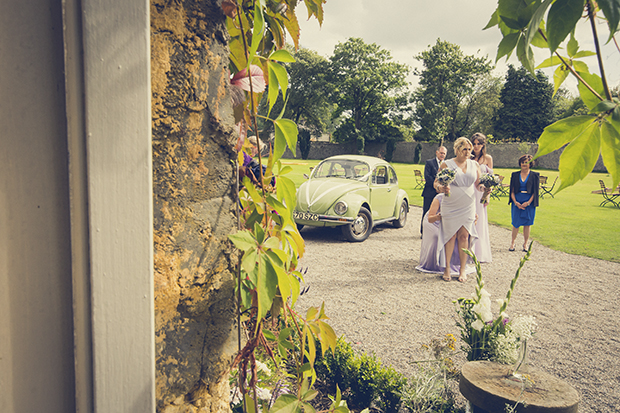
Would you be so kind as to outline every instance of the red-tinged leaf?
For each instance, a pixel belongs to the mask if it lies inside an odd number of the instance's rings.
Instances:
[[[250,74],[248,75],[247,69],[244,69],[234,75],[231,81],[231,84],[240,88],[246,91],[250,91],[250,81],[252,84],[252,89],[254,93],[260,93],[264,91],[266,85],[262,69],[256,65],[250,65]]]
[[[559,165],[561,185],[558,189],[558,192],[565,188],[574,184],[589,174],[594,167],[599,157],[601,145],[601,130],[597,122],[587,128],[563,150],[560,160]]]
[[[286,12],[286,17],[284,24],[288,32],[292,39],[296,49],[300,49],[299,48],[300,28],[298,20],[293,8],[289,6]]]
[[[611,175],[613,181],[612,188],[616,188],[620,180],[620,122],[617,122],[613,119],[609,119],[612,117],[607,117],[602,124],[601,137],[601,150],[603,161],[608,171]]]
[[[548,154],[562,147],[580,136],[586,129],[596,127],[596,116],[584,115],[582,116],[574,116],[560,120],[551,125],[547,126],[538,140],[538,150],[534,159]]]
[[[225,15],[233,19],[236,17],[237,13],[237,7],[236,2],[235,2],[231,0],[223,0],[221,4],[222,9]]]

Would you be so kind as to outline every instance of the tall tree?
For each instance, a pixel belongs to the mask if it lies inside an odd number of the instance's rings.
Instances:
[[[337,106],[334,117],[342,115],[346,118],[334,134],[335,139],[341,141],[357,140],[362,151],[365,140],[385,140],[388,133],[398,133],[397,122],[410,107],[401,103],[406,100],[406,78],[410,69],[405,65],[393,62],[390,52],[381,48],[375,44],[366,44],[361,38],[350,38],[347,42],[337,44],[331,59],[331,77],[332,89],[330,95],[332,100]]]
[[[453,139],[461,135],[468,127],[469,117],[458,117],[459,111],[468,101],[476,87],[492,69],[491,63],[486,57],[482,58],[465,55],[457,45],[438,39],[435,45],[414,57],[425,66],[422,70],[415,70],[415,74],[420,76],[419,85],[414,94],[414,99],[416,107],[414,117],[420,128],[417,135],[418,139],[425,140],[442,140],[446,134]]]
[[[483,133],[487,135],[494,134],[493,123],[494,117],[501,106],[500,95],[504,79],[499,76],[494,76],[488,74],[481,77],[474,87],[472,93],[465,99],[464,104],[460,105],[457,117],[457,123],[464,125],[460,133],[461,136],[470,136],[477,132]]]
[[[288,73],[289,83],[286,106],[280,93],[277,101],[273,106],[270,113],[279,114],[285,106],[283,117],[294,121],[300,129],[300,134],[298,138],[302,157],[306,158],[310,147],[310,140],[312,136],[319,137],[331,126],[331,113],[334,106],[327,99],[327,79],[329,71],[329,61],[312,50],[301,48],[296,51],[292,48],[288,49],[295,61],[284,64]],[[264,137],[273,130],[273,122],[267,120],[267,113],[269,109],[269,103],[266,95],[263,95],[258,112],[266,118],[258,123]]]
[[[515,69],[513,65],[509,65],[505,83],[502,89],[500,99],[502,106],[498,111],[494,129],[495,129],[496,138],[507,141],[516,141],[535,142],[547,126],[553,122],[553,86],[542,72],[538,70],[534,76],[524,68]]]

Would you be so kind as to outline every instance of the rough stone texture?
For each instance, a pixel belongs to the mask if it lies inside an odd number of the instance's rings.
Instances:
[[[505,143],[501,144],[489,144],[486,151],[493,156],[494,166],[504,168],[518,168],[518,158],[522,155],[528,153],[534,155],[538,148],[538,144],[528,143]],[[392,161],[402,163],[414,163],[416,146],[420,145],[421,149],[420,153],[419,164],[423,164],[426,160],[435,156],[435,151],[438,145],[437,143],[421,142],[398,142],[395,146]],[[312,141],[310,149],[308,159],[324,159],[330,156],[345,154],[353,154],[357,152],[355,143],[340,144],[334,143]],[[562,148],[549,154],[537,159],[537,168],[558,170]],[[381,152],[385,153],[386,144],[368,143],[365,147],[365,154],[375,156]],[[600,156],[593,170],[597,172],[607,172]],[[454,157],[453,143],[447,143],[448,154],[447,159]],[[284,158],[293,158],[291,151],[287,149]],[[296,158],[301,159],[301,154],[298,148]]]
[[[234,172],[231,161],[234,157],[232,146],[234,122],[228,89],[228,52],[224,17],[217,1],[151,0],[152,106],[154,193],[154,230],[157,412],[213,412],[228,411],[229,392],[226,373],[236,349],[236,332],[234,328],[234,286],[230,248],[226,237],[236,226],[233,211]]]

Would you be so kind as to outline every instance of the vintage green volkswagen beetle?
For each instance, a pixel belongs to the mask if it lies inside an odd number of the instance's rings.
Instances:
[[[306,226],[341,226],[343,234],[350,242],[363,242],[371,233],[373,226],[390,221],[395,227],[400,228],[405,225],[409,208],[408,194],[398,187],[397,176],[393,168],[388,162],[375,157],[355,155],[340,155],[325,159],[313,170],[308,180],[297,189],[297,203],[294,212],[294,218],[299,228]]]

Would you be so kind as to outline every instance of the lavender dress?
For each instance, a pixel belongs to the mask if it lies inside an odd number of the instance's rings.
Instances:
[[[476,242],[473,246],[473,250],[479,262],[492,262],[491,246],[489,234],[488,221],[487,206],[480,203],[483,193],[477,190],[476,191],[476,212],[478,216],[478,220],[475,227],[478,234],[478,238]],[[488,173],[492,173],[492,169],[485,165],[480,165],[482,175],[483,174]]]
[[[469,250],[475,244],[478,234],[475,227],[476,201],[476,190],[473,186],[477,178],[478,163],[470,159],[466,160],[467,165],[467,169],[465,173],[456,164],[453,158],[445,162],[448,168],[456,171],[455,179],[450,185],[450,196],[444,198],[442,202],[442,217],[438,240],[438,246],[437,250],[439,265],[445,267],[445,245],[457,232],[462,226],[469,232]]]
[[[437,254],[438,239],[441,221],[437,221],[433,223],[428,222],[428,211],[423,218],[423,236],[420,251],[420,255],[419,264],[416,269],[423,272],[443,274],[445,267],[439,265]],[[458,251],[455,250],[451,258],[451,272],[458,273],[460,266]],[[440,205],[439,211],[441,211],[441,204],[445,194],[439,194],[434,198],[439,201]],[[475,271],[473,267],[470,270],[469,267],[467,273]]]

